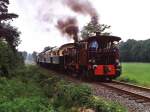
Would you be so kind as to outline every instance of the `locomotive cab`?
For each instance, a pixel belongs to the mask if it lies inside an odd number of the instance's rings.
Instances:
[[[87,68],[88,72],[92,73],[94,76],[108,78],[108,79],[112,79],[118,77],[121,73],[121,69],[119,55],[119,50],[118,46],[119,42],[121,39],[120,37],[110,36],[101,36],[96,35],[96,36],[88,38],[88,39],[82,41],[81,43],[84,44],[84,49],[82,48],[80,48],[79,59],[81,63],[80,65],[85,65]]]

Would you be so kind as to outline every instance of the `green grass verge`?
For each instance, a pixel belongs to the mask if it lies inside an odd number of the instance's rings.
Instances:
[[[150,87],[150,63],[122,63],[122,73],[121,77],[118,78],[118,80],[119,80],[132,83],[134,84],[143,85],[141,86],[146,86]]]
[[[126,112],[126,111],[121,105],[114,103],[106,101],[97,97],[93,97],[91,89],[88,85],[82,84],[77,84],[69,82],[63,79],[58,76],[54,76],[50,75],[49,71],[43,69],[36,66],[28,66],[26,67],[18,70],[13,74],[11,78],[0,77],[0,112],[80,112],[79,109],[82,108],[89,108],[95,110],[95,112]]]

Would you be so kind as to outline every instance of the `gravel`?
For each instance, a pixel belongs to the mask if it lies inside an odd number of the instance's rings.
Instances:
[[[93,89],[93,93],[94,95],[106,98],[108,100],[109,100],[119,103],[123,105],[127,108],[129,112],[150,112],[150,103],[138,103],[134,98],[132,99],[128,97],[130,96],[122,94],[115,91],[116,90],[111,90],[106,87],[103,86],[99,84],[91,84],[91,85]]]

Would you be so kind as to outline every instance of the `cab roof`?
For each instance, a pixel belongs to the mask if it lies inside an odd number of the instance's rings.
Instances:
[[[114,36],[110,36],[100,35],[96,35],[98,36],[93,36],[88,38],[84,40],[82,40],[82,42],[87,41],[99,40],[101,41],[112,42],[110,41],[114,42],[112,41],[118,41],[118,42],[122,39],[120,37]]]

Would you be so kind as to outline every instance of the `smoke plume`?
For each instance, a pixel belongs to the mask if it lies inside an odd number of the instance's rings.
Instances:
[[[67,17],[64,21],[63,19],[57,21],[57,27],[61,32],[62,34],[66,34],[74,39],[75,42],[79,41],[78,40],[78,35],[77,37],[78,33],[78,27],[76,18],[71,17]]]
[[[91,17],[91,21],[95,24],[99,23],[98,22],[98,15],[95,9],[88,0],[63,0],[63,4],[70,8],[73,12],[85,15],[89,15]],[[57,23],[57,27],[64,35],[65,33],[68,34],[70,36],[72,36],[75,42],[78,41],[78,29],[77,22],[76,18],[74,18],[69,17],[64,21],[60,20],[59,19]]]
[[[55,13],[57,12],[58,4],[61,4],[62,6],[66,6],[72,11],[78,14],[85,15],[87,15],[91,17],[91,21],[96,24],[98,23],[98,16],[97,12],[90,2],[87,0],[44,0],[46,2],[43,2],[43,0],[42,1],[40,1],[46,5],[42,5],[42,8],[49,8],[53,6],[55,7],[54,10],[50,10],[50,11],[48,14],[46,10],[45,11],[43,19],[42,17],[43,21],[49,21],[54,19],[54,17],[59,16]],[[78,41],[78,37],[77,37],[79,29],[78,26],[77,22],[77,18],[76,17],[72,17],[66,16],[66,19],[62,18],[58,20],[56,26],[62,34],[66,34],[74,39],[74,41]],[[48,15],[47,17],[45,14],[45,13]],[[41,11],[40,14],[42,14]],[[44,6],[46,7],[43,7]]]
[[[68,6],[71,10],[77,13],[88,15],[91,15],[89,16],[93,17],[97,16],[97,13],[95,9],[92,5],[88,0],[64,0],[64,4]]]

